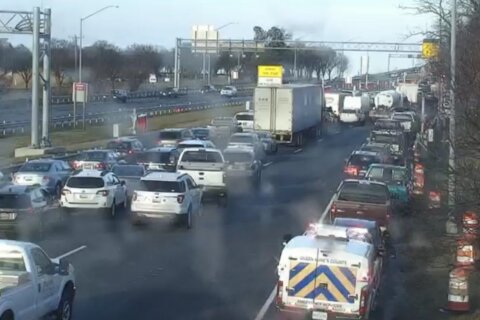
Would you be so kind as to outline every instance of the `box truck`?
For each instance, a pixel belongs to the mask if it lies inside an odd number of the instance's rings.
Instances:
[[[338,117],[343,110],[345,96],[346,97],[349,95],[346,93],[342,93],[336,92],[338,93],[329,92],[331,93],[325,93],[325,104],[326,108],[331,108],[334,115]]]
[[[324,97],[322,87],[314,85],[294,85],[290,84],[279,87],[256,87],[254,94],[255,109],[254,118],[254,129],[260,131],[268,131],[272,133],[272,137],[279,143],[296,145],[299,146],[303,144],[306,138],[310,137],[314,138],[321,134],[322,117]]]

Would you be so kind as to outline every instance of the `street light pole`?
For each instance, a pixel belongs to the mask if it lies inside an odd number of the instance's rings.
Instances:
[[[455,109],[455,91],[456,83],[455,79],[456,75],[456,27],[457,5],[457,0],[452,0],[451,5],[451,32],[450,55],[450,89],[451,111],[449,126],[449,164],[448,187],[448,203],[449,207],[453,207],[455,204],[455,149],[454,151],[455,143],[455,118],[456,114]]]
[[[80,19],[80,30],[79,51],[79,74],[78,78],[79,82],[82,82],[82,64],[83,34],[83,21],[84,21],[93,16],[101,12],[110,8],[119,8],[119,6],[117,5],[110,5],[102,8]]]

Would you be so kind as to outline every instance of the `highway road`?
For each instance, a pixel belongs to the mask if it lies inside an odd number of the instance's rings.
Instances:
[[[356,127],[333,132],[330,136],[306,146],[302,149],[284,148],[265,162],[261,190],[257,192],[235,185],[230,194],[228,208],[221,208],[214,204],[205,204],[201,216],[195,216],[193,230],[176,229],[165,224],[153,225],[140,228],[131,226],[126,214],[116,221],[107,220],[93,213],[75,214],[67,227],[52,228],[38,243],[53,257],[83,246],[87,248],[69,257],[76,270],[78,285],[74,316],[78,319],[254,319],[275,285],[277,260],[281,250],[282,236],[287,233],[300,234],[309,223],[319,218],[341,178],[343,161],[353,149],[363,142],[368,133],[368,127]],[[277,319],[274,308],[270,307],[264,319]]]
[[[86,106],[86,119],[95,118],[105,113],[130,113],[136,107],[140,113],[144,109],[149,109],[153,107],[166,108],[170,106],[188,106],[203,105],[238,100],[245,102],[246,98],[239,97],[232,99],[222,97],[218,94],[192,94],[190,95],[180,96],[176,98],[170,97],[145,98],[133,99],[124,103],[113,101],[89,103]],[[30,122],[31,118],[31,107],[28,102],[22,103],[17,101],[14,105],[1,105],[0,110],[1,114],[0,119],[0,128],[9,127]],[[54,121],[56,120],[71,121],[73,118],[73,104],[60,104],[51,106],[52,113],[50,118]],[[82,104],[77,104],[76,112],[77,120],[81,120],[83,111]]]

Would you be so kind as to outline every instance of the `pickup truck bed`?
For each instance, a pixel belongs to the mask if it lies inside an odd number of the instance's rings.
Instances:
[[[332,203],[331,216],[332,222],[336,217],[343,218],[353,218],[376,221],[380,227],[387,228],[389,215],[389,205],[385,204],[377,204],[357,202],[337,200]]]

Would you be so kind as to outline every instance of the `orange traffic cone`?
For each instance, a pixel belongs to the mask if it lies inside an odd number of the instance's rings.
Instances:
[[[469,303],[468,276],[468,271],[463,268],[455,268],[450,272],[449,277],[448,300],[447,306],[447,310],[457,312],[465,312],[469,311],[470,307]]]
[[[461,238],[457,239],[456,246],[456,257],[454,265],[457,267],[471,268],[474,266],[476,258],[476,253],[477,253],[472,241],[466,237]]]
[[[462,222],[464,235],[469,238],[473,239],[477,239],[479,231],[480,224],[479,219],[476,213],[470,211],[466,211],[462,216]]]

